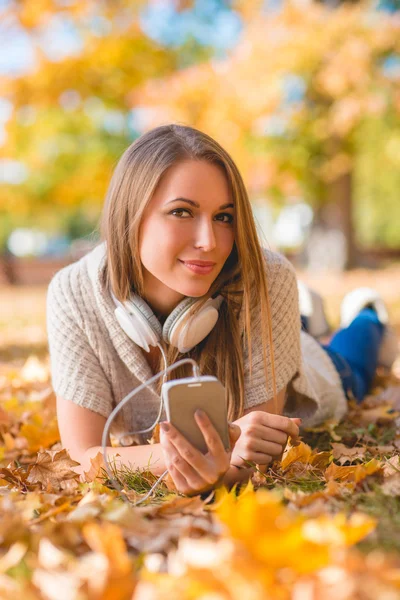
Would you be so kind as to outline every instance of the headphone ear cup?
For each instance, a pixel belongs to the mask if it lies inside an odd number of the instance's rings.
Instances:
[[[198,300],[193,298],[186,298],[180,302],[170,314],[167,318],[163,326],[162,330],[162,334],[164,341],[171,344],[171,332],[179,321],[182,324],[190,309]]]
[[[120,325],[130,339],[147,352],[150,350],[150,346],[156,346],[161,339],[162,331],[161,325],[156,317],[144,300],[134,293],[130,298],[122,304],[117,300],[117,307],[115,311],[115,315]]]
[[[129,307],[130,308],[136,309],[136,313],[139,310],[141,314],[146,320],[160,341],[162,334],[162,327],[159,321],[152,311],[148,305],[139,295],[132,293],[128,301]]]
[[[218,309],[222,300],[222,296],[217,299],[209,298],[200,310],[196,314],[189,317],[189,313],[192,306],[199,301],[192,298],[188,298],[181,302],[173,311],[164,324],[163,331],[163,340],[178,348],[181,353],[188,352],[208,335],[215,325],[219,316]]]

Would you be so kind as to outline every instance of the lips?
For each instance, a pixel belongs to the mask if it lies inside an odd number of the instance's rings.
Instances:
[[[186,264],[194,265],[202,267],[208,267],[213,266],[217,263],[214,262],[208,261],[180,261],[183,262]]]
[[[194,273],[200,275],[205,275],[211,273],[216,263],[213,263],[209,261],[180,261],[185,267]]]

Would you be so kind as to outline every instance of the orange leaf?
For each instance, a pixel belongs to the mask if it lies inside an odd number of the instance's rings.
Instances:
[[[380,463],[374,459],[373,459],[367,463],[353,466],[337,466],[336,464],[332,463],[325,472],[325,477],[328,482],[331,479],[357,483],[368,476],[375,473],[382,471],[382,467]]]
[[[105,467],[104,463],[103,454],[99,451],[95,457],[90,459],[91,464],[90,469],[86,472],[84,472],[84,477],[86,482],[97,481],[102,481],[102,478],[100,477],[101,471]]]

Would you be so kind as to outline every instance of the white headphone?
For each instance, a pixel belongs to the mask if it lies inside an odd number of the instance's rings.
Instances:
[[[136,294],[131,294],[129,299],[122,303],[110,292],[116,305],[115,315],[120,325],[127,335],[133,342],[141,347],[148,353],[150,346],[157,346],[162,339],[178,349],[182,353],[188,352],[209,334],[217,322],[219,315],[218,310],[224,298],[220,294],[215,298],[209,298],[200,310],[189,318],[190,309],[200,300],[188,297],[183,300],[175,307],[162,326],[146,302]]]

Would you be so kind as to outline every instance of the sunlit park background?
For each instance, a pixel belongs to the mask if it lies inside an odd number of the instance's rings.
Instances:
[[[327,297],[329,315],[335,324],[340,297],[348,287],[373,279],[398,313],[400,279],[396,264],[400,258],[400,63],[399,8],[395,0],[376,2],[262,2],[258,0],[141,1],[4,0],[0,1],[0,235],[2,300],[1,320],[10,325],[10,311],[22,320],[27,312],[21,303],[26,300],[31,327],[39,326],[43,303],[41,292],[29,285],[45,286],[54,271],[85,253],[96,242],[99,215],[112,170],[124,149],[143,132],[156,125],[172,121],[190,124],[212,135],[230,151],[242,171],[265,243],[287,254],[299,270],[327,295],[337,296],[333,306]],[[337,275],[349,268],[358,268],[355,277]]]
[[[45,318],[46,289],[52,274],[96,246],[100,213],[112,171],[125,148],[143,132],[170,121],[191,125],[213,136],[230,152],[242,172],[263,243],[287,255],[301,277],[324,295],[331,327],[338,326],[340,301],[346,292],[361,284],[378,288],[387,303],[392,323],[400,336],[400,2],[396,0],[355,1],[257,0],[0,0],[0,357],[1,431],[0,460],[20,468],[33,462],[32,453],[59,446],[53,399],[49,379]],[[35,586],[45,594],[25,598],[60,598],[56,578],[53,590],[46,576],[63,564],[59,555],[53,561],[42,558],[41,572],[29,551],[15,550],[16,539],[3,536],[12,552],[5,562],[0,556],[0,575],[25,562],[22,579],[13,572],[6,582],[14,599],[27,572],[36,574]],[[398,456],[395,428],[382,426],[379,412],[354,424],[358,440],[331,433],[335,442],[371,443],[371,435],[392,456]],[[400,513],[398,481],[389,498],[373,504],[369,514],[376,515],[385,503],[388,513],[372,548],[400,551],[400,523],[392,516]],[[367,568],[381,564],[381,570],[358,598],[398,598],[400,576],[379,553],[379,560],[371,559]],[[101,546],[101,530],[82,534],[90,548],[107,556],[124,551],[116,530],[107,530],[113,545]],[[37,519],[72,510],[80,499],[70,497],[67,505],[49,498],[32,501]],[[119,583],[106,598],[126,598],[134,588],[123,558],[110,574]],[[312,572],[312,556],[323,556],[297,533],[297,551],[311,561],[308,570],[291,561],[292,572]],[[243,580],[259,577],[254,562],[248,562],[237,590],[215,598],[250,597]],[[0,480],[0,487],[18,483],[20,491],[34,493],[19,471]],[[399,386],[400,364],[398,360],[392,373],[378,382],[384,389]],[[371,447],[369,453],[340,459],[341,466],[376,459]],[[368,564],[351,562],[357,591]],[[277,593],[268,597],[287,598],[294,580],[287,575]],[[30,485],[56,486],[54,473],[51,482],[30,470]],[[354,486],[382,467],[368,463],[365,472],[357,471]],[[326,598],[326,577],[321,596],[304,595],[304,586],[293,599]],[[316,480],[301,492],[321,492]],[[311,455],[304,451],[299,462],[311,466]],[[335,495],[332,482],[319,498]],[[45,412],[31,406],[38,400],[45,400]],[[284,559],[275,563],[269,555],[267,565],[288,566]],[[282,533],[275,533],[274,549],[278,549]],[[25,412],[17,406],[28,398],[30,403]],[[186,598],[181,587],[170,596]],[[263,570],[262,585],[273,585]],[[337,590],[334,598],[354,598]],[[232,558],[230,575],[239,573]],[[274,483],[285,481],[284,470]],[[382,583],[385,568],[392,574]],[[296,503],[289,489],[285,498]],[[266,598],[264,589],[254,599]],[[354,483],[349,473],[343,481]]]

